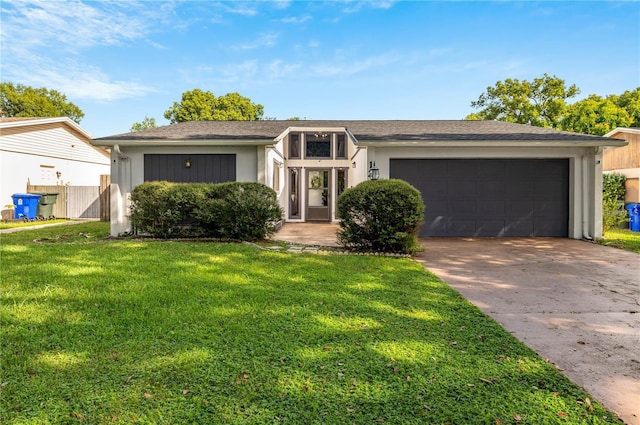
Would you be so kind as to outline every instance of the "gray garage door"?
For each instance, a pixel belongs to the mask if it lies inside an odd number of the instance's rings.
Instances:
[[[566,159],[390,159],[390,176],[408,181],[421,191],[425,205],[425,224],[421,231],[421,236],[545,236],[568,237],[568,195],[569,163]]]
[[[197,182],[207,182],[216,183],[236,180],[236,154],[197,154],[193,155],[183,154],[144,154],[144,181]]]

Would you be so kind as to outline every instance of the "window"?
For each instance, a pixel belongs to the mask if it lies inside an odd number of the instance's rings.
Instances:
[[[331,134],[327,133],[305,133],[305,147],[306,145],[305,156],[307,158],[331,158]]]
[[[289,201],[289,218],[300,218],[300,209],[299,186],[299,174],[300,170],[296,168],[290,168],[289,171],[290,198]]]
[[[293,133],[289,135],[289,158],[300,158],[300,134],[298,133]]]
[[[346,139],[346,135],[344,134],[337,134],[336,146],[336,158],[340,158],[341,159],[347,158]]]
[[[277,161],[273,161],[273,190],[279,193],[280,189],[280,168],[281,164]]]
[[[336,180],[337,186],[337,195],[338,197],[343,193],[347,186],[347,169],[337,169],[337,182]]]

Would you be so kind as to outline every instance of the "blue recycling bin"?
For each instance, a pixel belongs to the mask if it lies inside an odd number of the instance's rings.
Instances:
[[[37,194],[13,194],[12,197],[15,208],[15,218],[22,219],[35,220],[39,201],[41,195]]]
[[[629,217],[629,230],[636,232],[640,232],[640,204],[636,203],[631,203],[626,205],[626,209],[628,213]]]

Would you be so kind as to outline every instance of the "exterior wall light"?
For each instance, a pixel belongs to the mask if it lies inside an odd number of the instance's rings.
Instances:
[[[378,180],[380,176],[380,174],[379,170],[376,166],[375,161],[371,162],[370,163],[370,164],[368,172],[368,179],[371,180]]]
[[[185,162],[185,168],[191,168],[191,161],[190,159],[186,159]]]

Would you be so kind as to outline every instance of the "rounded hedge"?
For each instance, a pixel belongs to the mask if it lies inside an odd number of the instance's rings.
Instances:
[[[419,190],[403,180],[390,179],[365,181],[352,188],[348,189],[338,198],[337,207],[337,214],[341,220],[338,235],[339,242],[347,249],[358,251],[386,252],[411,254],[420,249],[417,237],[424,220],[424,204]]]
[[[210,183],[174,183],[164,182],[146,182],[133,189],[131,196],[132,204],[130,217],[137,232],[147,233],[156,237],[208,237],[238,240],[257,240],[264,239],[275,231],[276,224],[282,217],[283,212],[279,205],[274,191],[263,184],[246,182]]]

